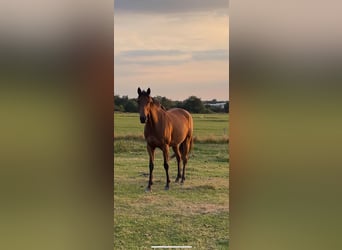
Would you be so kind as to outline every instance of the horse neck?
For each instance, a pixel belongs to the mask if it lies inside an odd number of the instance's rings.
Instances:
[[[160,107],[155,104],[152,104],[150,112],[150,120],[151,126],[154,126],[160,123],[162,118],[165,114],[165,111]]]

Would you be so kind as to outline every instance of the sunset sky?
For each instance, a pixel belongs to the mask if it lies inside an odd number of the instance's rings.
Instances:
[[[203,100],[229,100],[229,49],[228,39],[229,33],[228,0],[114,0],[114,94],[119,95],[127,95],[131,98],[136,97],[138,87],[145,89],[150,87],[152,96],[165,96],[173,100],[183,100],[192,95],[199,97]]]

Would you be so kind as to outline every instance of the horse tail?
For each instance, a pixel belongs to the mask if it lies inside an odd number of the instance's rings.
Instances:
[[[190,124],[189,124],[190,129],[189,138],[190,136],[189,140],[190,139],[189,151],[188,153],[190,158],[190,155],[192,152],[194,142],[193,129],[193,119],[191,115],[190,114],[190,118],[189,120]]]

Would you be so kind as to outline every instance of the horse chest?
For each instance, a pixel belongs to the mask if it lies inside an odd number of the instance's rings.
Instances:
[[[169,135],[160,131],[148,129],[144,132],[146,142],[151,146],[156,147],[160,147],[166,144],[170,144],[171,139]]]

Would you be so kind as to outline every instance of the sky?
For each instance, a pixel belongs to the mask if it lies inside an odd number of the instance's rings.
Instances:
[[[164,96],[173,100],[183,100],[193,95],[205,100],[229,100],[229,33],[228,0],[115,0],[114,5],[114,95],[127,95],[131,98],[137,97],[137,88],[146,89],[150,87],[152,96]]]

